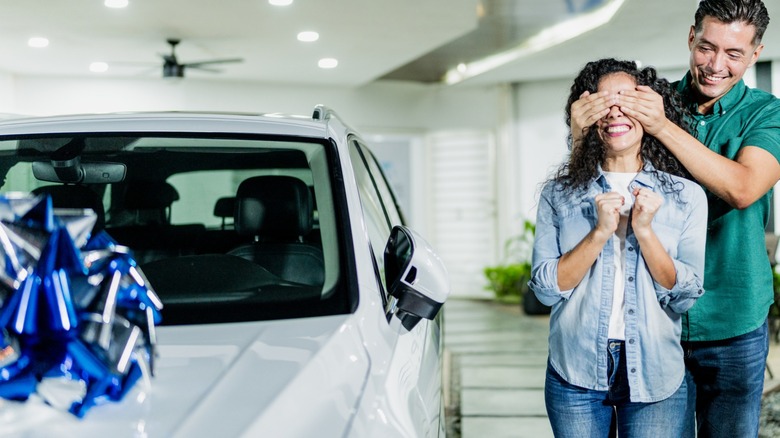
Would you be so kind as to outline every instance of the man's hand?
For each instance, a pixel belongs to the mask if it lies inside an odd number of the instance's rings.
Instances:
[[[617,95],[610,95],[605,91],[593,94],[586,91],[581,94],[579,99],[572,103],[571,110],[571,119],[570,124],[573,143],[579,142],[584,136],[588,129],[600,119],[607,115],[611,106],[617,104]]]
[[[668,121],[665,115],[663,98],[648,86],[640,85],[633,91],[624,91],[620,93],[618,99],[621,111],[626,115],[640,122],[645,132],[653,136],[657,136],[665,127]]]

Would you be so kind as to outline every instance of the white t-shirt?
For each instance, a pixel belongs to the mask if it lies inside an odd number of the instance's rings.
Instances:
[[[613,303],[611,311],[608,333],[609,339],[625,340],[625,329],[624,306],[625,301],[624,288],[625,256],[625,242],[628,223],[628,218],[633,202],[633,196],[629,187],[638,173],[604,172],[606,178],[613,191],[622,195],[625,201],[620,211],[620,221],[617,229],[613,237],[615,278],[613,296]]]

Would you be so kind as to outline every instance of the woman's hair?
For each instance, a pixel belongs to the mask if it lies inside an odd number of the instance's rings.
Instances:
[[[596,93],[601,80],[608,75],[621,72],[632,76],[638,85],[646,85],[662,96],[666,118],[691,133],[689,112],[684,107],[678,94],[666,79],[658,77],[656,71],[652,67],[638,68],[634,62],[606,58],[590,62],[582,69],[574,81],[566,107],[566,123],[571,128],[571,106],[586,91]],[[568,162],[561,165],[553,179],[561,184],[564,190],[585,190],[590,182],[598,176],[599,165],[603,164],[606,156],[606,148],[596,130],[585,126],[581,140],[573,145]],[[651,163],[665,191],[675,192],[673,181],[657,171],[690,178],[689,173],[659,140],[645,132],[641,140],[640,157],[643,163]]]

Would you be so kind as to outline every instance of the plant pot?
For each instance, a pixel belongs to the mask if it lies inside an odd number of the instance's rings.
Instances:
[[[522,298],[521,302],[522,308],[525,314],[530,315],[545,315],[551,313],[551,307],[543,304],[539,301],[533,292],[526,286],[522,293]]]

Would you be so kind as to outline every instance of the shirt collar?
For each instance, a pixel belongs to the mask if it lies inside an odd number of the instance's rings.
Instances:
[[[639,172],[633,181],[652,189],[656,184],[656,180],[653,176],[654,167],[651,163],[646,161],[644,164],[642,171]],[[603,190],[609,187],[602,165],[598,164],[598,174],[595,181]]]
[[[652,189],[655,185],[656,181],[652,173],[655,169],[653,165],[649,162],[645,162],[642,170],[637,176],[634,181],[643,185],[644,186]]]
[[[741,78],[725,95],[718,99],[713,107],[713,114],[721,115],[730,110],[739,102],[747,90],[747,87]],[[696,101],[693,97],[691,82],[692,82],[692,76],[690,70],[679,83],[677,90],[681,95],[685,104],[694,115],[698,115],[698,105]]]

